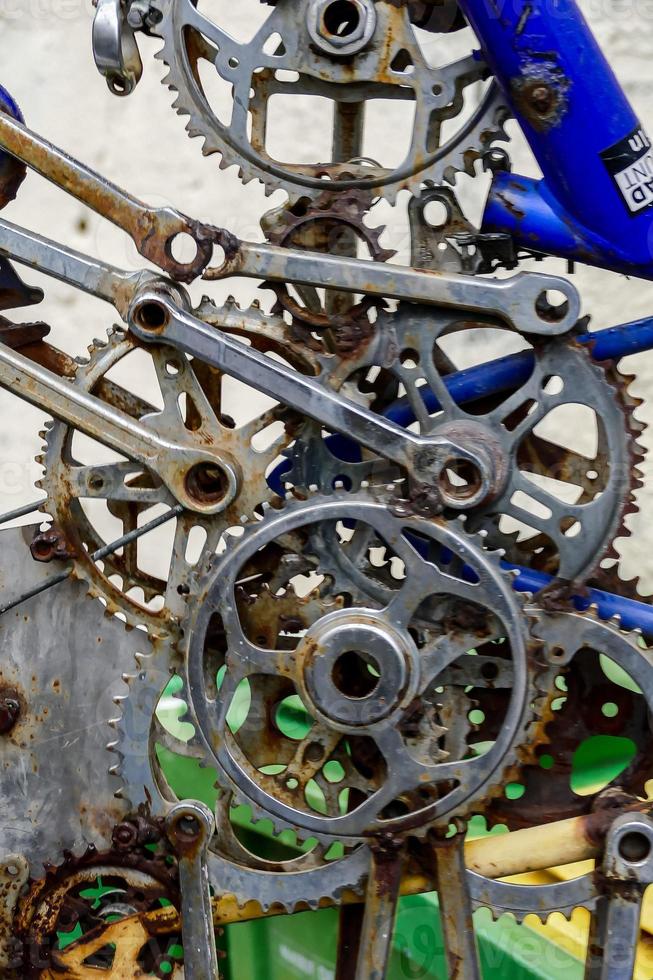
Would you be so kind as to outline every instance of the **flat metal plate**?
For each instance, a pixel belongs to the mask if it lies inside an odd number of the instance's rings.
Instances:
[[[42,862],[60,862],[64,848],[79,852],[91,843],[101,848],[109,843],[111,830],[124,814],[125,804],[114,797],[120,782],[108,772],[119,759],[106,748],[116,734],[107,722],[119,713],[113,699],[125,693],[122,673],[135,671],[135,652],[148,652],[148,636],[139,630],[128,632],[120,621],[105,616],[102,604],[88,597],[84,583],[70,580],[0,616],[0,696],[6,691],[15,691],[22,705],[18,723],[8,735],[0,736],[0,853],[23,853],[29,862],[32,876],[40,874]],[[28,527],[0,531],[0,594],[5,603],[59,571],[60,566],[35,563],[27,547],[34,530]]]

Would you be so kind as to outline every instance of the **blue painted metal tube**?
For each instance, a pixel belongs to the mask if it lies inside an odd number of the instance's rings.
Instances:
[[[641,630],[646,637],[653,638],[653,604],[624,597],[595,589],[589,589],[587,596],[577,596],[572,600],[577,610],[583,611],[595,604],[602,619],[609,619],[618,615],[625,630]],[[520,575],[515,579],[514,586],[517,591],[535,594],[550,584],[551,579],[548,575],[504,562],[504,567],[518,571]]]
[[[633,274],[653,277],[653,158],[650,142],[640,130],[639,121],[574,0],[460,0],[460,5],[480,41],[484,56],[502,87],[541,168],[544,180],[536,189],[530,184],[526,190],[533,213],[526,212],[524,225],[520,216],[521,208],[507,214],[499,196],[507,178],[500,176],[491,197],[486,227],[511,232],[525,246],[552,254],[560,254],[609,267],[629,268]],[[644,178],[636,190],[631,164],[650,169],[650,187]]]
[[[544,180],[537,180],[507,173],[501,173],[495,176],[489,193],[483,218],[483,231],[509,233],[520,247],[603,268],[644,279],[653,279],[653,266],[649,252],[650,244],[646,242],[643,256],[630,247],[627,254],[585,228],[554,199]]]
[[[16,162],[11,155],[1,150],[0,155],[0,188],[5,187],[8,181],[11,185],[15,179],[16,169],[17,169]],[[0,85],[0,110],[6,113],[21,122],[24,122],[24,118],[19,106],[8,91],[4,87]]]

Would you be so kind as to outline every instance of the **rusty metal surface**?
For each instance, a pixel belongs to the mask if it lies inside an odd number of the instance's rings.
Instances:
[[[207,577],[185,628],[189,639],[185,676],[190,712],[224,787],[247,799],[259,819],[269,815],[280,830],[286,825],[325,840],[356,841],[380,834],[421,834],[430,823],[447,821],[472,809],[477,795],[487,798],[492,784],[509,760],[517,760],[522,733],[530,725],[537,670],[528,634],[514,631],[521,619],[494,555],[478,551],[474,539],[455,533],[450,525],[391,516],[382,497],[340,494],[285,506],[232,544],[224,561]],[[262,637],[245,633],[235,600],[240,582],[250,591],[248,561],[275,542],[304,536],[313,525],[356,520],[361,536],[380,540],[405,566],[405,576],[378,601],[378,584],[371,579],[364,600],[318,617],[305,634],[294,640],[280,636],[270,648],[261,645]],[[450,664],[455,664],[474,642],[473,633],[422,628],[418,644],[412,637],[421,624],[419,614],[435,593],[454,610],[459,602],[473,602],[491,618],[493,635],[506,637],[512,665],[512,691],[501,732],[489,753],[465,762],[468,746],[449,743],[431,695]],[[267,706],[290,693],[300,697],[313,722],[310,732],[297,743],[261,721],[270,715]],[[215,708],[213,685],[205,686],[205,657],[214,655],[209,633],[214,615],[220,617],[225,631],[223,661],[228,671]],[[241,679],[248,678],[252,694],[251,719],[230,735],[224,724]],[[402,542],[415,533],[436,548],[451,548],[455,556],[445,572],[425,562]],[[356,808],[349,814],[340,813],[338,785],[331,785],[320,770],[333,758],[344,768],[344,784],[359,791]],[[480,581],[471,593],[454,569],[466,561],[479,572]],[[316,778],[325,800],[320,813],[305,796],[307,781]],[[372,683],[370,674],[349,650],[361,650],[380,673],[381,680]],[[313,571],[318,577],[330,573],[330,561],[315,561]],[[271,762],[284,765],[283,778],[264,774]],[[342,744],[345,737],[351,753],[349,760]]]
[[[56,591],[30,601],[0,620],[0,641],[3,653],[0,668],[0,688],[19,701],[21,711],[12,729],[0,737],[0,794],[4,801],[3,848],[27,856],[32,874],[67,848],[80,848],[91,842],[99,846],[110,843],[112,829],[126,811],[123,803],[114,797],[120,783],[108,773],[111,758],[105,747],[113,739],[109,720],[115,716],[114,696],[120,691],[120,675],[133,667],[135,652],[142,652],[148,643],[142,634],[126,635],[121,623],[103,618],[96,605],[88,600],[83,583],[69,580]],[[0,581],[4,600],[49,577],[49,566],[32,562],[29,552],[30,530],[13,529],[0,532]]]
[[[360,36],[355,31],[344,41],[330,30],[319,0],[279,0],[263,28],[249,43],[238,43],[226,30],[187,0],[156,0],[153,7],[162,16],[151,30],[165,41],[161,57],[171,70],[164,82],[174,90],[178,111],[189,116],[191,133],[204,139],[204,153],[219,153],[224,167],[238,162],[243,179],[259,178],[273,191],[281,181],[293,201],[303,197],[315,197],[323,192],[325,177],[336,193],[359,188],[394,200],[405,187],[418,194],[424,181],[440,182],[460,170],[472,173],[475,160],[496,141],[505,139],[503,126],[509,115],[500,92],[491,86],[477,110],[452,135],[442,136],[443,123],[460,113],[467,88],[487,75],[486,65],[470,56],[448,65],[431,67],[423,56],[410,16],[427,23],[433,13],[387,0],[372,4],[367,0],[355,0]],[[415,124],[407,157],[397,166],[360,159],[360,153],[334,153],[331,160],[318,159],[312,164],[279,163],[265,148],[270,102],[275,96],[318,95],[341,105],[383,99],[399,100],[416,105]],[[201,62],[207,62],[234,85],[234,116],[229,127],[222,122],[201,82]],[[278,50],[265,50],[266,39],[279,35]],[[456,21],[449,6],[441,20]],[[246,126],[251,112],[251,132]]]
[[[0,147],[115,224],[130,235],[140,253],[180,282],[192,282],[205,270],[212,256],[215,233],[211,228],[188,218],[169,208],[152,209],[114,185],[4,113],[0,113]],[[197,248],[197,255],[188,263],[177,262],[171,252],[175,239],[182,234],[190,235]]]
[[[438,888],[450,979],[478,980],[472,916],[474,906],[541,917],[581,905],[595,912],[587,976],[602,976],[607,960],[630,970],[653,844],[650,804],[641,799],[651,775],[653,680],[650,652],[641,639],[568,608],[568,588],[555,583],[538,608],[516,596],[500,555],[568,581],[586,580],[614,550],[638,485],[637,402],[613,364],[594,365],[575,339],[554,339],[583,327],[577,290],[559,276],[485,277],[519,260],[509,239],[478,234],[450,188],[458,173],[510,168],[503,150],[506,102],[494,82],[481,91],[489,70],[475,55],[435,67],[420,48],[418,30],[446,35],[464,26],[455,4],[393,0],[274,0],[266,23],[249,43],[238,43],[191,0],[98,0],[93,37],[95,60],[116,94],[128,94],[141,76],[137,31],[160,37],[177,108],[211,152],[290,199],[262,221],[267,243],[253,244],[167,208],[150,208],[14,120],[0,113],[0,149],[13,155],[0,175],[0,204],[15,193],[27,165],[128,233],[142,255],[172,277],[120,270],[2,220],[0,253],[110,302],[128,325],[94,347],[84,365],[46,342],[47,324],[0,321],[0,384],[59,419],[47,429],[45,527],[1,532],[0,793],[5,807],[0,874],[0,965],[29,980],[182,976],[173,948],[183,938],[186,980],[218,977],[213,927],[259,915],[344,905],[338,979],[382,980],[387,974],[398,895]],[[526,384],[460,408],[446,386],[459,357],[445,342],[470,330],[507,328],[531,342],[534,368]],[[330,156],[300,165],[273,160],[267,148],[273,98],[294,95],[328,98],[334,106]],[[605,791],[580,797],[568,780],[578,746],[599,733],[633,741],[634,760]],[[365,158],[365,108],[378,98],[416,108],[408,156],[396,166]],[[566,859],[604,858],[598,871],[534,889],[502,878],[539,862],[518,851],[549,832]],[[536,130],[550,128],[565,114],[570,93],[564,81],[540,66],[527,64],[513,95]],[[203,300],[195,311],[183,286],[203,274],[207,281],[245,275],[276,291],[277,316]],[[550,411],[574,401],[594,412],[598,433],[593,457],[534,432]],[[370,217],[378,198],[392,203],[408,189],[412,267],[393,266]],[[161,749],[213,770],[220,794],[214,810],[179,797],[167,779]],[[475,813],[514,829],[512,858],[465,866],[464,831]],[[161,504],[176,521],[172,548],[156,569],[142,562],[135,535]],[[116,381],[112,371],[134,352],[149,358],[160,389],[162,409]],[[236,379],[276,403],[242,426],[227,414],[224,387]],[[43,295],[22,283],[4,257],[0,262],[0,311],[37,303]],[[157,710],[173,676],[193,733],[187,741],[167,727]],[[231,125],[219,122],[201,80],[206,61],[232,89]],[[79,463],[72,443],[80,431],[124,457],[120,463]],[[107,546],[89,505],[103,504],[127,537]],[[62,580],[51,561],[71,561],[74,574],[59,587],[7,609],[36,586]],[[179,235],[191,236],[197,253],[188,263],[175,258]],[[388,419],[389,407],[411,408],[416,426]],[[628,674],[630,687],[603,671],[605,657]],[[187,540],[196,529],[206,538],[192,561]],[[256,840],[262,822],[273,827],[266,854]],[[247,705],[238,726],[229,717],[247,687]],[[545,293],[555,288],[568,300],[555,310]],[[247,828],[233,817],[239,803],[250,807]],[[99,880],[111,886],[95,903],[88,895]],[[440,223],[427,217],[433,203],[445,208]],[[311,848],[288,849],[286,831]],[[572,502],[549,483],[579,491]],[[76,929],[66,949],[57,936]],[[522,508],[519,493],[541,508]]]
[[[14,932],[14,923],[17,906],[21,894],[27,884],[29,876],[29,866],[23,854],[4,854],[0,860],[0,970],[5,971],[16,958],[17,948]]]
[[[15,953],[9,975],[33,980],[53,976],[87,977],[97,973],[112,970],[111,976],[133,978],[144,976],[164,977],[170,974],[167,948],[178,939],[181,930],[178,917],[179,887],[176,868],[162,837],[162,829],[152,826],[147,849],[135,843],[128,849],[99,852],[91,847],[79,857],[67,852],[60,863],[49,865],[42,878],[33,878],[20,898],[13,929]],[[73,943],[60,942],[72,933]]]

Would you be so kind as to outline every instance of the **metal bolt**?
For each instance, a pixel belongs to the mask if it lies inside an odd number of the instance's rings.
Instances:
[[[112,841],[115,847],[120,850],[125,850],[129,849],[137,844],[139,836],[137,827],[133,824],[128,822],[123,822],[115,827],[112,834]]]
[[[533,88],[530,94],[530,102],[533,107],[539,114],[544,115],[550,112],[554,105],[555,98],[552,89],[546,85],[541,84]]]
[[[330,55],[344,57],[355,55],[364,49],[372,39],[377,25],[377,13],[373,0],[313,0],[307,10],[307,26],[312,41],[317,48]]]
[[[0,697],[0,735],[7,735],[13,730],[20,716],[20,703],[17,697],[8,694]]]
[[[73,556],[63,533],[54,527],[49,530],[41,533],[36,534],[30,546],[30,549],[33,559],[39,562],[47,563],[53,560],[66,560]]]

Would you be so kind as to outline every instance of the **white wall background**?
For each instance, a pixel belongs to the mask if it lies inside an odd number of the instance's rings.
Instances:
[[[266,201],[260,184],[240,185],[235,170],[220,172],[215,158],[203,159],[198,142],[186,138],[183,121],[170,109],[171,94],[159,84],[165,69],[151,58],[161,42],[142,39],[146,75],[134,95],[123,101],[112,96],[94,67],[91,48],[92,0],[0,0],[1,81],[20,102],[29,125],[136,195],[154,204],[170,203],[189,214],[228,227],[242,237],[260,238],[259,218],[279,197]],[[653,0],[585,0],[583,5],[618,75],[622,80],[644,124],[653,132]],[[138,268],[143,264],[125,236],[35,175],[29,175],[17,201],[5,213],[9,219],[125,267]],[[34,497],[33,483],[40,471],[32,459],[41,447],[38,434],[43,414],[0,392],[0,508],[7,509]],[[48,293],[38,315],[52,325],[52,342],[74,354],[82,354],[93,337],[102,336],[113,321],[108,306],[49,280],[41,283]],[[593,270],[581,270],[575,279],[598,328],[653,313],[653,287]],[[641,574],[643,591],[653,593],[653,503],[650,490],[641,495],[641,512],[631,523],[634,535],[624,546],[623,573],[628,577]],[[256,0],[213,0],[213,11],[221,7],[246,30],[251,13],[258,18],[265,8]],[[635,390],[644,398],[653,393],[653,357],[633,357],[623,367],[638,374]],[[307,139],[311,121],[296,115],[286,120],[279,139]],[[232,289],[242,303],[251,301],[257,292],[250,282],[210,290],[219,301]],[[403,227],[395,224],[385,237],[394,248],[406,245]],[[522,146],[516,156],[519,169],[533,169],[527,151]],[[640,413],[653,422],[653,397]],[[442,62],[449,60],[451,47],[443,47]],[[653,467],[646,470],[653,490]],[[37,275],[28,275],[28,282],[41,282]],[[392,120],[381,138],[392,132]],[[563,272],[560,261],[551,267]]]

